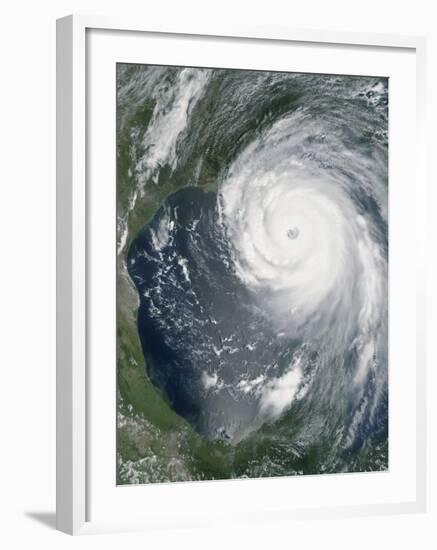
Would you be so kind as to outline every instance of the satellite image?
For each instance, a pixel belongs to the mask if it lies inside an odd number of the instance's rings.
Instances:
[[[388,78],[119,64],[117,74],[117,484],[252,478],[388,470]]]

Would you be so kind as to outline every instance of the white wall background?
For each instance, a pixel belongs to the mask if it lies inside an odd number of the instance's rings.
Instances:
[[[435,155],[434,129],[437,125],[437,20],[434,1],[420,0],[408,3],[395,0],[309,0],[305,2],[273,0],[203,0],[160,0],[155,3],[137,0],[52,0],[14,0],[2,5],[0,40],[0,134],[1,144],[0,193],[1,277],[0,292],[1,353],[0,390],[0,545],[4,548],[89,548],[103,546],[109,549],[127,545],[145,548],[209,548],[334,548],[339,549],[414,548],[425,550],[437,547],[437,477],[433,470],[437,464],[437,419],[435,366],[437,354],[432,345],[437,333],[437,294],[431,283],[436,280],[435,253],[437,238],[434,208],[437,196],[432,184],[437,178],[432,161]],[[428,86],[429,228],[427,237],[430,251],[429,288],[429,353],[428,357],[430,501],[428,513],[424,515],[241,526],[231,530],[140,533],[72,538],[54,531],[55,483],[55,182],[55,19],[72,12],[107,14],[141,14],[142,18],[183,23],[193,19],[225,25],[246,23],[320,29],[428,35]]]

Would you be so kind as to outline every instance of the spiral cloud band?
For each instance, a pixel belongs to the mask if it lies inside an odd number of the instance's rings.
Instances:
[[[251,289],[260,308],[277,328],[279,336],[316,342],[331,356],[355,352],[358,360],[349,367],[353,373],[351,390],[361,397],[369,377],[374,377],[384,386],[387,356],[385,327],[386,323],[387,265],[383,234],[356,198],[366,194],[370,182],[359,177],[366,171],[366,159],[356,154],[351,163],[350,150],[332,133],[327,136],[331,121],[327,120],[325,128],[317,128],[309,113],[302,109],[283,119],[247,148],[234,164],[220,190],[219,203],[221,219],[230,243],[235,271],[244,285]],[[301,376],[298,366],[291,365],[284,378],[295,372],[291,385],[298,387]],[[288,406],[298,394],[292,387],[285,397]],[[378,391],[369,407],[375,410],[379,395]],[[376,176],[371,187],[384,185]],[[308,136],[317,136],[308,148]]]

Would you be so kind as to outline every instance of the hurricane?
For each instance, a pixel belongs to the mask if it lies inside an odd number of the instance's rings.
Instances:
[[[136,80],[138,98],[165,90],[164,105],[157,101],[141,136],[139,153],[132,163],[135,186],[129,201],[141,204],[168,179],[171,184],[147,222],[132,237],[126,249],[125,266],[139,299],[136,321],[147,376],[171,408],[206,445],[218,445],[228,477],[384,469],[387,465],[388,411],[388,81],[382,78],[205,69],[155,69],[144,72],[144,81]],[[126,231],[129,212],[120,225]],[[205,478],[197,462],[196,475]]]

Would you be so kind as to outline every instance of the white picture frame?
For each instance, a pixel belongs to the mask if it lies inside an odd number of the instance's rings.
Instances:
[[[130,520],[111,515],[95,520],[89,515],[90,497],[89,491],[93,471],[90,450],[89,412],[94,394],[90,391],[90,336],[87,328],[90,311],[88,232],[90,209],[88,182],[90,176],[87,139],[87,123],[92,105],[89,101],[87,83],[90,67],[87,61],[87,33],[94,30],[157,36],[162,40],[172,37],[218,38],[227,42],[242,41],[248,45],[258,42],[289,44],[316,44],[319,48],[334,45],[341,47],[395,49],[399,52],[410,52],[415,58],[415,80],[416,102],[414,106],[416,127],[414,164],[416,200],[416,237],[424,232],[422,219],[426,208],[424,145],[425,39],[420,37],[329,32],[275,28],[240,28],[231,25],[227,28],[176,28],[128,19],[76,15],[57,20],[57,411],[57,528],[71,535],[120,530],[185,525],[188,519],[162,507],[156,486],[150,492],[150,506],[157,499],[157,508],[153,521],[144,514]],[[261,518],[327,517],[425,511],[426,497],[425,308],[424,288],[425,284],[424,244],[417,242],[414,270],[417,287],[415,291],[416,338],[415,381],[415,454],[414,498],[369,503],[313,507],[282,505],[270,513],[256,503],[241,516],[225,510],[219,521],[254,521]],[[185,489],[207,498],[218,491],[225,495],[233,482],[216,482],[214,490],[207,482],[201,490],[188,483]],[[197,516],[192,518],[192,525],[204,525],[214,521]],[[245,487],[259,488],[256,480],[245,480]],[[169,485],[165,485],[165,499],[174,489]],[[234,491],[243,491],[241,484]]]

